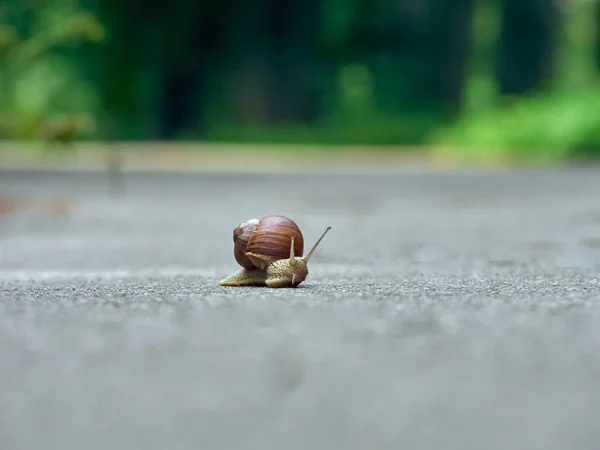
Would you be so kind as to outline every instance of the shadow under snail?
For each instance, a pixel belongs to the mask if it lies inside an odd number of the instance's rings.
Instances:
[[[234,258],[243,267],[219,282],[220,285],[229,287],[238,286],[266,286],[272,288],[279,288],[296,287],[305,280],[308,273],[308,263],[319,244],[331,227],[327,227],[325,231],[314,245],[306,257],[303,257],[304,245],[303,235],[295,222],[287,217],[278,215],[273,215],[255,219],[251,219],[238,225],[233,231],[234,249]]]

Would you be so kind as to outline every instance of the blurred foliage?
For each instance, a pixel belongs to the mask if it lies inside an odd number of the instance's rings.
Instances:
[[[600,156],[600,81],[598,75],[598,62],[595,58],[599,43],[596,33],[600,12],[597,2],[589,0],[575,0],[570,2],[564,2],[560,11],[564,20],[561,37],[555,48],[557,55],[556,69],[551,80],[519,95],[500,93],[495,77],[475,74],[467,82],[467,92],[462,110],[449,126],[440,127],[429,135],[428,143],[434,144],[436,156],[442,159],[464,162],[498,164],[502,165],[518,163],[543,164],[568,159],[587,158],[595,155]]]
[[[93,117],[99,108],[97,87],[87,80],[77,60],[70,55],[57,50],[67,50],[82,41],[101,41],[104,37],[104,28],[91,12],[82,9],[71,2],[17,1],[4,0],[1,14],[3,21],[0,25],[0,74],[1,78],[0,135],[16,136],[21,138],[42,137],[47,134],[55,134],[59,123],[67,123],[64,132],[76,134],[92,127]],[[79,129],[79,123],[86,125]]]
[[[477,162],[504,164],[521,163],[549,163],[571,157],[589,156],[600,149],[600,87],[572,92],[568,91],[558,91],[548,94],[520,99],[509,106],[478,115],[472,114],[445,130],[438,131],[431,140],[440,147],[438,156],[466,162]]]
[[[439,156],[453,160],[538,163],[600,152],[600,88],[597,81],[600,64],[600,3],[596,0],[286,0],[202,2],[138,0],[3,0],[0,4],[0,138],[43,139],[51,143],[68,143],[75,139],[195,139],[229,141],[411,145],[432,144]]]

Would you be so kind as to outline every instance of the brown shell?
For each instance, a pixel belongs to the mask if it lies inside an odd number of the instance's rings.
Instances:
[[[238,264],[247,269],[253,269],[256,267],[250,259],[245,254],[248,243],[259,221],[258,219],[251,219],[240,224],[233,230],[234,250],[234,256]]]
[[[297,224],[292,220],[284,216],[275,215],[267,216],[261,218],[251,234],[245,250],[245,256],[249,256],[256,266],[259,264],[263,266],[277,260],[289,258],[290,250],[291,238],[295,237],[294,246],[294,250],[295,256],[303,256],[304,244],[303,236]]]

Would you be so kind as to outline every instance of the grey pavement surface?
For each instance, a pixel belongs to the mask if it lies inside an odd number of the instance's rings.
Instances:
[[[565,169],[503,173],[412,173],[355,175],[242,175],[238,174],[126,175],[124,195],[110,194],[104,174],[0,173],[0,194],[22,200],[23,209],[0,217],[0,446],[1,450],[210,449],[526,449],[555,450],[596,449],[600,440],[600,281],[600,169]],[[296,290],[218,287],[218,280],[237,268],[232,251],[232,228],[242,220],[267,214],[286,214],[298,222],[310,247],[327,225],[333,226],[311,262],[308,280]],[[69,202],[65,216],[48,214],[46,205],[60,197]]]

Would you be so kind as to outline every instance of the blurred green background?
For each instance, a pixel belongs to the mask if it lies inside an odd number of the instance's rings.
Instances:
[[[543,163],[600,156],[600,2],[593,0],[203,0],[194,1],[117,0],[1,0],[0,9],[0,139],[65,142],[75,139],[129,141],[166,140],[309,144],[391,145],[394,151],[423,147],[441,159],[500,163]]]

